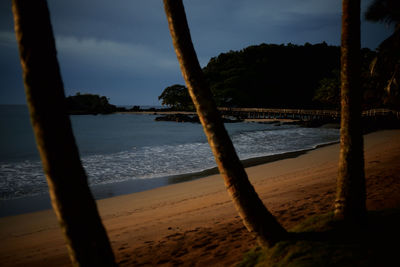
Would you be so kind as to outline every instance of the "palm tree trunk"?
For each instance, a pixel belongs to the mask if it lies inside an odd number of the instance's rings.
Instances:
[[[267,246],[271,246],[286,236],[286,230],[279,224],[275,218],[266,208],[260,199],[249,181],[246,173],[236,153],[232,143],[225,129],[209,88],[206,82],[199,64],[191,39],[189,28],[187,22],[182,0],[164,0],[164,6],[168,21],[173,43],[183,75],[201,122],[217,163],[220,172],[224,179],[227,190],[231,196],[235,206],[248,230],[254,234],[262,245]]]
[[[341,128],[339,170],[337,182],[337,190],[334,213],[336,218],[343,219],[350,222],[360,222],[364,220],[366,215],[366,198],[363,147],[363,140],[361,126],[361,103],[360,70],[361,61],[360,50],[360,0],[343,0],[341,57]]]
[[[70,121],[65,109],[65,98],[62,80],[56,55],[56,49],[46,0],[12,0],[12,7],[14,18],[16,35],[19,49],[25,88],[33,129],[43,165],[44,171],[48,184],[52,205],[64,234],[72,263],[76,266],[115,266],[114,256],[106,233],[97,210],[96,204],[89,189],[85,172],[81,164],[78,150],[73,135]]]

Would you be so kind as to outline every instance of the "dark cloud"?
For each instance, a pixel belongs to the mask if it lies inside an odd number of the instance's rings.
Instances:
[[[161,0],[136,1],[126,0],[113,1],[103,0],[68,1],[48,0],[54,32],[56,36],[59,59],[67,95],[79,92],[88,92],[102,94],[110,97],[112,104],[158,104],[157,98],[164,88],[175,83],[183,83],[179,68],[170,38]],[[289,43],[302,44],[306,42],[315,43],[325,41],[330,44],[338,45],[340,41],[340,24],[341,2],[336,0],[305,0],[301,1],[289,0],[251,0],[231,0],[205,1],[188,0],[184,1],[193,40],[201,65],[207,64],[208,60],[222,52],[242,49],[247,46],[262,43]],[[0,1],[0,99],[0,103],[24,103],[24,95],[17,49],[13,29],[10,1]],[[362,22],[362,44],[373,49],[392,31],[381,25]],[[363,11],[371,0],[362,2]]]

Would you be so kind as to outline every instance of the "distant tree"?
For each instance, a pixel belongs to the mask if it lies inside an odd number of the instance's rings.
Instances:
[[[157,98],[162,101],[162,105],[165,105],[170,107],[176,110],[194,110],[194,107],[192,99],[191,99],[187,88],[183,85],[175,84],[164,89],[163,93]]]
[[[70,257],[74,266],[115,266],[114,255],[97,209],[96,204],[89,189],[85,172],[81,164],[70,121],[66,111],[65,98],[62,80],[56,55],[56,49],[47,4],[45,0],[32,1],[28,0],[12,0],[12,6],[17,40],[19,47],[20,59],[22,67],[24,83],[31,120],[45,175],[48,183],[51,202],[66,241]]]
[[[235,205],[247,229],[256,236],[261,244],[265,246],[271,246],[286,237],[287,232],[277,221],[275,218],[266,208],[249,181],[246,173],[236,153],[231,140],[223,124],[215,103],[212,98],[212,94],[203,75],[192,42],[182,1],[180,0],[164,0],[164,6],[174,47],[180,64],[183,76],[189,89],[190,95],[194,103],[201,122],[221,174],[224,179],[227,190],[230,194]]]
[[[400,0],[374,0],[365,13],[365,19],[375,22],[381,22],[389,24],[394,24],[394,33],[381,43],[378,48],[378,53],[371,65],[371,74],[374,79],[375,86],[385,92],[383,95],[383,101],[386,106],[399,109],[400,107],[400,28]]]
[[[73,114],[107,114],[112,113],[117,111],[117,106],[109,104],[107,97],[93,94],[84,94],[78,93],[74,96],[70,96],[66,98],[66,104],[68,113]]]
[[[140,111],[141,109],[141,107],[137,105],[134,105],[131,109],[131,111]]]
[[[342,24],[341,47],[341,117],[339,166],[337,182],[337,188],[334,212],[336,218],[341,219],[350,223],[361,223],[366,217],[366,196],[364,166],[363,139],[361,129],[361,90],[360,81],[361,63],[360,40],[360,0],[342,0]]]

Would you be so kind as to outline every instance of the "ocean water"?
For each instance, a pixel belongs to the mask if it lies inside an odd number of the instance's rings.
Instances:
[[[100,198],[121,193],[135,192],[171,183],[168,177],[207,170],[216,166],[214,159],[200,124],[167,122],[154,122],[155,115],[113,114],[111,115],[89,115],[71,116],[74,133],[76,138],[84,167],[88,175],[89,183],[96,198]],[[0,106],[0,201],[28,198],[47,194],[47,186],[42,169],[29,120],[27,106]],[[339,141],[339,131],[335,129],[315,128],[304,128],[293,125],[286,125],[278,126],[269,124],[249,123],[234,123],[225,125],[232,139],[240,159],[246,159],[314,148],[318,145]],[[124,190],[114,190],[119,184]]]

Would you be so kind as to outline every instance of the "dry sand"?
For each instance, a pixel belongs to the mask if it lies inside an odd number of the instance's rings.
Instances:
[[[113,247],[117,260],[121,266],[152,266],[156,265],[171,266],[231,266],[241,260],[243,253],[255,245],[255,241],[244,228],[225,190],[222,179],[217,174],[205,178],[164,187],[144,192],[115,197],[98,201],[98,206]],[[309,216],[330,211],[334,200],[339,146],[335,144],[317,149],[295,158],[287,159],[247,168],[250,179],[267,207],[285,227],[289,228]],[[69,260],[61,232],[52,211],[48,210],[27,214],[0,218],[0,266],[60,266],[69,265]],[[367,205],[370,210],[400,207],[400,130],[391,130],[372,133],[365,136],[365,155],[368,197]]]

